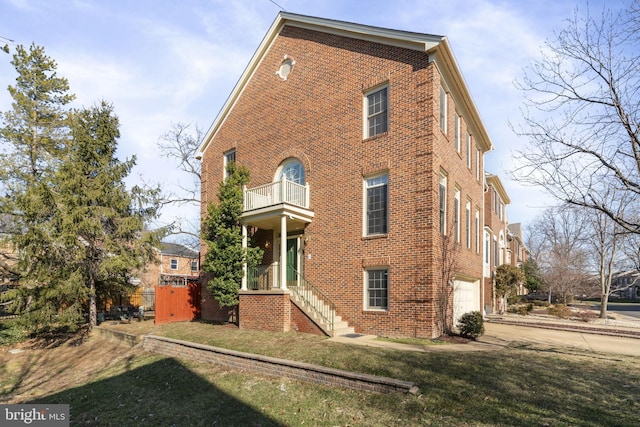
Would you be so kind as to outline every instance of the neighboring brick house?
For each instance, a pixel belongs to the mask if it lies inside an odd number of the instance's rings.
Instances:
[[[157,252],[157,258],[156,262],[147,265],[144,271],[136,273],[132,282],[138,286],[136,292],[128,298],[130,304],[137,306],[142,305],[146,311],[154,311],[156,303],[156,294],[155,290],[157,286],[161,286],[186,287],[188,281],[197,281],[199,277],[200,261],[199,252],[182,245],[168,242],[161,242],[160,248]]]
[[[527,261],[529,253],[527,248],[523,241],[522,230],[522,224],[520,223],[507,224],[507,229],[508,233],[507,238],[508,243],[506,263],[520,267],[523,263]],[[525,287],[525,283],[521,283],[518,288],[517,295],[526,295],[529,290]]]
[[[464,312],[481,309],[490,298],[483,288],[483,230],[493,230],[484,217],[484,154],[493,147],[453,55],[447,37],[386,29],[280,12],[200,146],[202,169],[202,215],[216,196],[219,182],[224,179],[226,162],[235,161],[249,168],[251,175],[242,216],[243,231],[266,250],[261,268],[248,270],[240,292],[239,327],[279,331],[298,330],[332,335],[349,331],[384,336],[433,337],[439,335],[444,314],[449,325]],[[217,313],[212,299],[203,292],[202,315]]]
[[[486,173],[485,178],[484,219],[484,284],[483,291],[485,306],[484,304],[485,315],[497,310],[497,302],[493,291],[496,268],[501,265],[507,263],[511,263],[508,259],[508,224],[506,208],[510,203],[509,197],[500,179],[495,175]]]

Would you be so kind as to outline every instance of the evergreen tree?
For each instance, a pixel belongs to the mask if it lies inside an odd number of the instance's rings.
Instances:
[[[2,115],[0,159],[0,213],[3,217],[1,235],[12,246],[18,249],[18,258],[10,263],[12,279],[20,282],[21,286],[16,295],[14,309],[23,313],[29,304],[29,313],[39,313],[33,316],[28,315],[23,318],[37,329],[40,325],[50,323],[55,310],[40,305],[39,301],[48,300],[55,301],[58,295],[48,286],[52,274],[62,273],[58,267],[64,263],[64,256],[59,245],[54,240],[51,220],[55,215],[56,205],[52,191],[52,179],[62,153],[68,142],[67,111],[64,107],[73,100],[74,96],[68,93],[69,87],[67,80],[56,75],[57,64],[46,55],[43,48],[33,45],[27,50],[22,46],[17,47],[12,62],[18,74],[15,86],[9,86],[8,90],[13,100],[10,110]]]
[[[533,292],[537,291],[541,289],[544,283],[543,275],[538,264],[534,258],[528,258],[521,266],[523,272],[525,276],[525,286],[529,292]]]
[[[112,106],[103,102],[94,108],[74,112],[71,122],[72,143],[54,179],[59,213],[55,222],[66,257],[66,288],[72,294],[85,297],[89,302],[90,326],[96,326],[96,296],[108,297],[121,294],[129,285],[128,281],[133,270],[141,268],[154,257],[153,247],[159,245],[159,234],[143,230],[145,222],[155,216],[158,207],[146,204],[141,196],[150,196],[138,188],[128,191],[124,182],[135,164],[135,158],[121,161],[116,158],[117,140],[120,136],[118,118],[114,115]]]
[[[243,207],[243,194],[242,187],[249,182],[249,172],[246,167],[238,166],[233,161],[227,165],[227,177],[224,182],[220,183],[218,195],[218,204],[211,203],[208,207],[208,213],[203,223],[203,238],[207,247],[207,252],[203,265],[203,270],[212,274],[212,278],[208,283],[208,287],[216,300],[223,307],[230,307],[238,304],[238,293],[243,275],[242,264],[246,261],[248,265],[256,265],[262,257],[263,252],[261,248],[255,248],[248,245],[246,252],[242,247],[242,230],[239,220]]]
[[[32,46],[28,52],[19,45],[13,63],[18,73],[16,86],[8,88],[13,99],[12,110],[3,114],[3,126],[0,133],[3,143],[0,152],[0,208],[2,232],[18,250],[15,280],[21,285],[13,293],[12,311],[20,314],[23,325],[32,333],[64,329],[74,331],[83,320],[83,313],[89,308],[91,326],[96,324],[96,297],[117,296],[127,286],[130,273],[154,257],[153,246],[159,244],[159,233],[145,232],[143,224],[157,213],[156,192],[135,187],[129,192],[124,182],[135,163],[135,158],[120,162],[115,156],[120,127],[111,106],[103,103],[95,107],[70,113],[65,107],[73,98],[68,92],[67,80],[56,76],[56,65],[40,47]]]

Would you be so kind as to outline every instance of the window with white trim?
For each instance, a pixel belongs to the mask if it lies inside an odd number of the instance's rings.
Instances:
[[[365,270],[366,296],[366,309],[373,310],[388,310],[388,292],[389,288],[388,277],[388,268],[375,268],[369,268]]]
[[[198,271],[198,261],[191,261],[191,271],[194,272]]]
[[[467,200],[466,204],[465,213],[465,230],[466,242],[466,246],[469,250],[471,247],[471,202]]]
[[[301,185],[305,185],[305,176],[304,167],[300,161],[296,158],[288,158],[278,167],[275,177],[276,181],[280,181],[284,178],[289,181],[294,182]]]
[[[365,137],[368,138],[388,131],[388,87],[386,86],[370,92],[365,95],[365,102],[366,124]]]
[[[365,179],[365,225],[364,230],[366,236],[385,234],[388,232],[388,175],[384,174]]]
[[[228,176],[227,166],[231,163],[236,161],[236,153],[235,149],[234,149],[225,153],[223,157],[223,162],[224,178],[225,180]]]
[[[471,134],[467,133],[466,138],[466,154],[467,168],[470,169],[472,168],[472,139]]]
[[[178,259],[171,259],[170,262],[170,269],[173,270],[177,270],[178,268]]]
[[[455,115],[454,130],[455,149],[459,154],[461,150],[461,143],[460,122],[460,117],[458,113],[456,111]]]
[[[439,189],[439,217],[440,233],[444,235],[446,232],[446,200],[447,178],[445,175],[441,174],[440,178]]]
[[[476,208],[475,213],[475,227],[476,247],[476,253],[480,253],[481,244],[480,225],[480,213],[478,208]]]
[[[476,148],[476,180],[479,181],[480,181],[481,173],[481,154],[480,150]]]
[[[456,188],[454,194],[453,218],[454,222],[454,241],[459,244],[460,240],[460,190]]]
[[[447,135],[447,95],[445,90],[441,85],[440,90],[440,125],[443,132]]]

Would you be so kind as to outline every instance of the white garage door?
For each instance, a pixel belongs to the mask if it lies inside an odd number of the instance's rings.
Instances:
[[[453,305],[454,326],[457,326],[457,322],[463,314],[473,311],[480,311],[479,290],[479,282],[472,282],[457,280],[454,282]]]

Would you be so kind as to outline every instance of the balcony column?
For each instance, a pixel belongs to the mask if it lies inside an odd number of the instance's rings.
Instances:
[[[282,214],[281,219],[281,225],[280,258],[280,288],[286,290],[287,288],[286,278],[287,276],[287,221],[287,216]]]
[[[242,248],[245,255],[244,261],[242,266],[243,270],[243,275],[241,281],[241,290],[245,291],[248,289],[247,284],[247,275],[248,271],[246,259],[246,252],[248,244],[248,237],[247,226],[244,224],[242,224]]]

